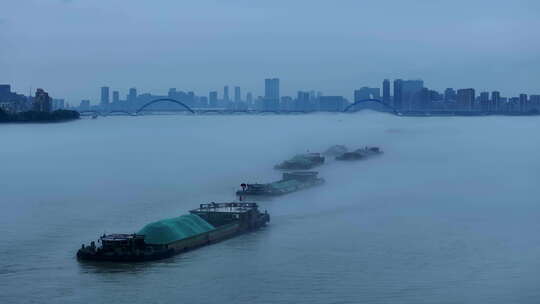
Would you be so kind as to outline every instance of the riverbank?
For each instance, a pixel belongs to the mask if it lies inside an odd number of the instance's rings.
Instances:
[[[80,118],[80,114],[76,111],[66,110],[58,110],[51,112],[44,112],[30,111],[11,114],[6,113],[0,110],[0,123],[44,123],[61,122],[73,120]]]

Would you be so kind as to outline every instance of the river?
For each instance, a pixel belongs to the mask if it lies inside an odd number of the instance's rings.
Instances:
[[[412,303],[540,303],[540,136],[537,117],[401,117],[372,112],[355,114],[261,115],[160,115],[136,117],[108,117],[53,124],[13,124],[0,126],[0,241],[0,303]],[[149,222],[182,214],[204,202],[234,200],[233,194],[242,182],[266,182],[281,178],[273,165],[297,153],[323,150],[336,143],[351,147],[380,146],[386,154],[367,161],[342,163],[329,160],[319,171],[326,185],[260,203],[272,216],[269,227],[165,260],[141,264],[97,265],[78,262],[75,258],[77,248],[104,233],[133,233]]]

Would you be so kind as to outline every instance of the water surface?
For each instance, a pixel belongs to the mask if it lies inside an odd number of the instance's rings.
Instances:
[[[185,116],[110,117],[55,124],[0,125],[1,150],[0,198],[0,303],[228,303],[540,303],[540,222],[538,218],[540,211],[538,118],[530,117],[410,118],[367,112],[361,114]],[[77,262],[74,256],[81,243],[91,241],[104,232],[134,232],[151,221],[183,214],[200,203],[229,201],[241,182],[265,182],[279,179],[280,174],[272,169],[273,165],[299,152],[323,150],[336,143],[350,146],[379,145],[385,150],[384,156],[364,162],[342,163],[331,161],[319,169],[326,185],[261,203],[273,215],[270,225],[262,230],[158,262],[138,264],[103,265]]]

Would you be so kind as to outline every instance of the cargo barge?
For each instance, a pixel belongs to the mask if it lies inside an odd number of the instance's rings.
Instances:
[[[302,171],[300,172],[289,172],[283,173],[282,180],[270,183],[262,184],[254,183],[256,184],[247,184],[245,183],[241,184],[242,189],[236,192],[237,196],[241,197],[258,196],[278,196],[294,192],[323,184],[325,180],[317,176],[319,172],[311,171]]]
[[[99,238],[97,246],[93,240],[88,246],[83,244],[77,253],[77,259],[82,260],[120,262],[141,262],[167,258],[180,253],[227,239],[263,227],[271,220],[267,212],[260,212],[256,203],[244,202],[233,202],[231,203],[217,203],[201,204],[198,209],[191,210],[189,214],[148,224],[135,234],[114,234],[104,235]]]
[[[382,154],[384,152],[377,147],[365,147],[351,152],[347,152],[340,155],[335,158],[337,160],[345,161],[356,160],[361,160],[365,159]]]
[[[348,152],[348,148],[346,146],[342,145],[334,145],[327,149],[323,154],[327,156],[340,156]]]
[[[283,162],[273,167],[276,169],[283,170],[308,170],[320,165],[324,164],[325,157],[318,153],[307,153],[305,154],[299,154],[290,159]]]

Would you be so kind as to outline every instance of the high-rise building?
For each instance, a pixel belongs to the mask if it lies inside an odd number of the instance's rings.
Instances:
[[[413,106],[415,110],[425,111],[433,109],[432,108],[432,91],[431,91],[427,88],[422,88],[418,93],[417,101],[416,102]]]
[[[53,111],[60,110],[65,108],[65,100],[63,99],[52,99],[52,109]]]
[[[496,91],[493,91],[491,94],[491,104],[490,111],[499,111],[499,110],[501,106],[501,99],[500,92]]]
[[[442,94],[435,90],[430,90],[431,100],[432,101],[442,101],[444,98]]]
[[[50,112],[52,108],[52,100],[49,96],[47,92],[40,88],[39,87],[36,91],[33,103],[33,109],[34,111],[43,112]]]
[[[90,100],[81,100],[79,108],[82,111],[86,111],[90,109]]]
[[[289,96],[282,96],[280,99],[280,109],[283,111],[294,111],[295,109],[295,104],[293,98]]]
[[[211,91],[209,94],[209,105],[211,108],[215,108],[218,107],[218,92],[216,91]]]
[[[265,79],[265,98],[271,100],[279,100],[280,96],[279,80],[278,78],[275,78],[271,79]]]
[[[402,109],[411,110],[414,108],[419,107],[420,99],[420,93],[424,87],[423,80],[406,80],[402,82]]]
[[[10,85],[0,85],[0,101],[7,101],[7,100],[11,94],[11,89]]]
[[[384,79],[383,84],[383,96],[382,101],[387,104],[390,104],[391,100],[390,89],[390,80],[388,79]]]
[[[189,106],[195,106],[196,96],[195,98],[195,93],[192,91],[188,91],[184,99],[186,104]]]
[[[101,87],[101,95],[100,104],[105,107],[109,105],[110,99],[109,101],[110,96],[109,91],[109,87],[103,86],[105,87]]]
[[[207,108],[208,106],[208,97],[204,96],[202,96],[198,98],[198,106],[202,108]]]
[[[444,101],[447,102],[455,102],[457,98],[457,96],[456,91],[452,88],[446,88],[444,92]]]
[[[130,88],[127,97],[127,101],[131,103],[131,102],[135,102],[135,101],[137,98],[137,89],[135,88]]]
[[[246,99],[247,103],[251,105],[253,102],[253,96],[251,92],[248,92],[246,96]]]
[[[297,93],[297,97],[295,106],[295,110],[300,111],[311,111],[313,110],[311,105],[310,98],[310,92],[306,92],[300,91]]]
[[[113,99],[113,103],[118,103],[119,101],[119,91],[113,91],[113,95],[112,93],[113,98],[111,99]]]
[[[234,101],[236,102],[240,102],[241,100],[241,88],[238,86],[236,86],[235,89]]]
[[[467,89],[459,89],[457,92],[457,104],[458,110],[465,111],[469,111],[473,110],[473,107],[475,99],[475,91],[472,87]]]
[[[519,97],[519,104],[520,112],[524,112],[528,111],[528,98],[527,94],[520,94]]]
[[[271,79],[265,79],[265,94],[263,102],[263,110],[268,111],[275,111],[279,110],[280,106],[279,82],[278,77]]]
[[[30,96],[26,96],[22,94],[18,94],[15,92],[11,92],[11,85],[0,85],[0,102],[3,106],[5,111],[11,112],[26,111],[31,109],[32,107],[31,101],[32,97]]]
[[[354,102],[357,102],[362,100],[371,99],[380,99],[380,88],[363,87],[359,89],[354,91]]]
[[[403,108],[403,80],[401,79],[395,79],[393,85],[393,105],[395,109],[400,110]]]
[[[540,111],[540,95],[530,95],[529,99],[530,105],[533,111]]]
[[[485,112],[490,111],[491,107],[490,99],[489,98],[489,92],[481,92],[479,98],[479,104],[481,111]]]
[[[224,89],[223,100],[226,102],[230,101],[229,94],[229,88],[228,86],[224,86]]]
[[[509,99],[508,104],[509,109],[507,109],[511,112],[520,112],[520,98],[518,97],[513,97]]]

